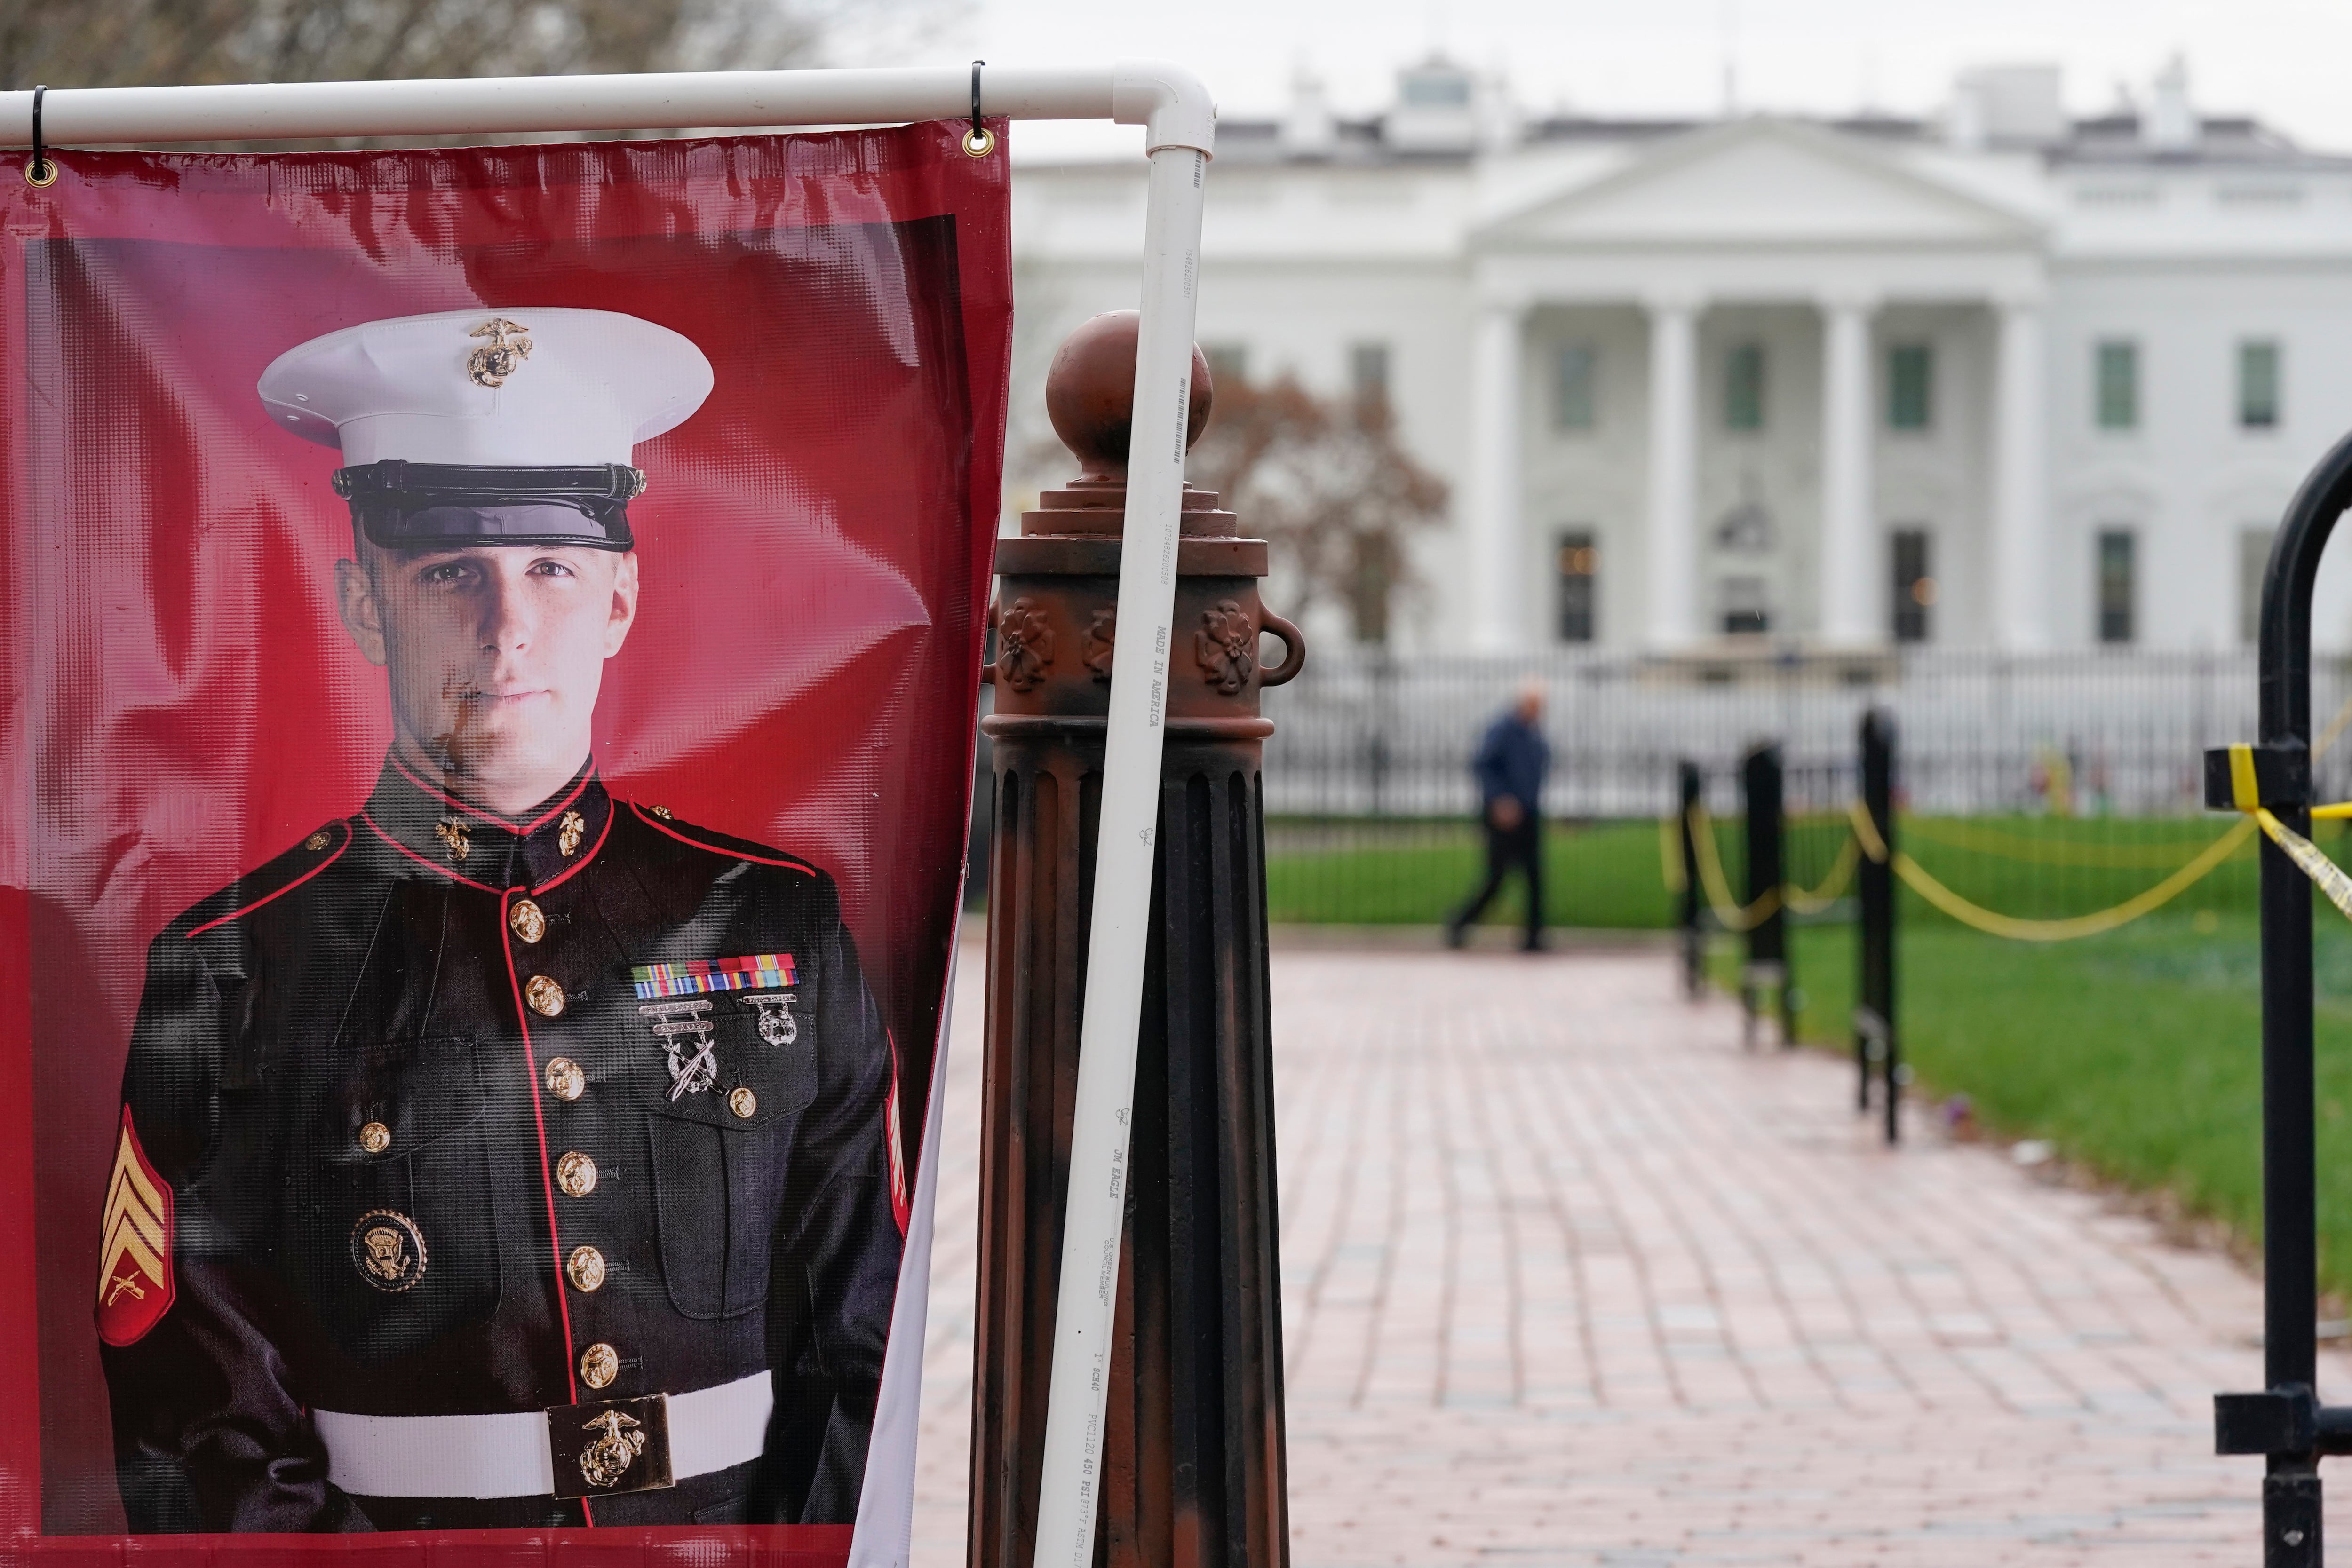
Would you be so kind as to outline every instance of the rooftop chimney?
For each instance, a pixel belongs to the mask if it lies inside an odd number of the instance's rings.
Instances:
[[[2183,57],[2176,53],[2154,79],[2149,107],[2140,124],[2143,141],[2151,149],[2160,152],[2181,152],[2194,149],[2200,138],[2200,121],[2189,98],[2188,74]]]

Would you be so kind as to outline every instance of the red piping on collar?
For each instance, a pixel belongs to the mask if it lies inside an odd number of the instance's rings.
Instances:
[[[501,890],[459,875],[444,866],[417,853],[387,832],[363,810],[360,814],[362,819],[388,844],[403,854],[446,877],[467,886],[498,896]]]
[[[632,800],[627,803],[632,810],[646,825],[679,841],[709,852],[745,861],[801,871],[814,874],[822,874],[815,866],[806,862],[789,857],[771,857],[747,853],[731,848],[708,843],[682,833],[649,812],[646,808]]]
[[[305,883],[320,873],[335,862],[352,842],[352,832],[346,821],[336,824],[343,830],[342,841],[325,861],[283,886],[236,910],[195,927],[186,934],[191,940],[207,931],[245,915]]]
[[[386,760],[392,768],[419,789],[458,810],[499,826],[520,836],[529,834],[573,804],[598,774],[592,761],[570,792],[563,799],[530,823],[519,824],[509,817],[464,801],[418,777],[404,766],[396,756],[388,753]]]
[[[614,813],[608,810],[597,840],[576,862],[569,866],[547,883],[539,885],[534,891],[542,894],[556,887],[586,867],[595,857],[608,839]]]

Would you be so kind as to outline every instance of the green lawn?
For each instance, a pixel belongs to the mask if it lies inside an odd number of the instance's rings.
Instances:
[[[1929,1095],[1969,1095],[1979,1124],[2000,1138],[2046,1137],[2071,1158],[2134,1188],[2164,1190],[2251,1238],[2259,1233],[2259,1016],[2252,844],[2161,913],[2106,936],[2050,946],[2003,941],[1961,927],[1906,892],[1900,904],[1899,995],[1905,1051]],[[2116,904],[2158,881],[2230,825],[2221,818],[2059,820],[2021,817],[1905,820],[1902,844],[1930,872],[1965,896],[2009,915],[2050,919]],[[1268,825],[1269,907],[1276,922],[1437,923],[1470,888],[1480,871],[1478,837],[1470,823],[1366,824],[1278,821]],[[2323,1281],[2334,1293],[2352,1297],[2352,927],[2323,903],[2317,906],[2318,1085]],[[1673,919],[1654,821],[1553,828],[1547,840],[1549,917],[1562,926],[1663,928]],[[1793,946],[1806,1039],[1846,1050],[1855,953],[1851,925],[1801,925]],[[1833,818],[1792,826],[1790,879],[1816,884],[1844,836]],[[1722,856],[1734,888],[1742,883],[1738,833],[1718,823]],[[1717,977],[1734,974],[1736,942],[1716,938]],[[2326,824],[2319,840],[2342,859],[2341,825]],[[1517,904],[1487,918],[1517,920]]]
[[[1968,1094],[1983,1126],[2001,1137],[2045,1137],[2074,1159],[2136,1188],[2168,1188],[2189,1207],[2252,1238],[2260,1232],[2258,936],[2251,915],[2156,916],[2109,935],[2065,944],[2030,946],[1914,922],[1898,938],[1898,990],[1904,1052],[1929,1095]],[[2318,1160],[2323,1281],[2334,1293],[2352,1296],[2352,926],[2323,904],[2316,922]],[[1800,1031],[1806,1039],[1848,1050],[1855,958],[1852,927],[1821,925],[1797,931],[1792,962],[1804,1001]],[[1717,938],[1717,972],[1726,981],[1735,973],[1736,944]]]
[[[1963,895],[2003,913],[2039,919],[2084,913],[2120,902],[2163,878],[2231,825],[2222,817],[2058,819],[2021,817],[1905,820],[1901,845],[1932,873]],[[1483,852],[1477,830],[1468,821],[1328,821],[1277,818],[1267,824],[1269,914],[1277,924],[1439,924],[1480,880]],[[1638,820],[1551,825],[1545,839],[1548,918],[1559,926],[1662,929],[1674,922],[1675,901],[1664,886],[1658,823]],[[1786,838],[1790,876],[1802,887],[1818,887],[1848,835],[1843,818],[1822,816],[1792,820]],[[2254,907],[2254,852],[2251,842],[2186,896],[2180,907],[2250,911]],[[1726,876],[1736,892],[1745,884],[1740,835],[1736,823],[1715,824]],[[1516,878],[1486,919],[1516,925],[1525,905]],[[1946,917],[1906,894],[1906,916],[1940,925]],[[2319,841],[2332,846],[2346,824],[2323,823]]]

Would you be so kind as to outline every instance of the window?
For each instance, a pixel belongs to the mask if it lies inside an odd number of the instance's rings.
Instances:
[[[1896,430],[1925,430],[1930,426],[1933,363],[1931,348],[1925,344],[1894,345],[1888,357],[1888,427]]]
[[[2244,340],[2238,345],[2238,422],[2242,429],[2266,429],[2277,426],[2280,415],[2280,346],[2274,340]]]
[[[1893,573],[1892,632],[1898,643],[1923,643],[1930,638],[1930,612],[1937,601],[1937,586],[1931,570],[1930,537],[1925,528],[1906,528],[1895,529],[1890,539]]]
[[[1765,423],[1765,354],[1761,343],[1748,342],[1733,346],[1727,355],[1724,416],[1726,428],[1736,431],[1759,431]]]
[[[1563,431],[1590,431],[1596,425],[1595,376],[1596,354],[1591,346],[1584,344],[1569,344],[1558,346],[1553,361],[1552,403],[1553,428]]]
[[[1391,348],[1386,342],[1368,341],[1351,344],[1349,353],[1350,391],[1359,405],[1386,404],[1389,393]]]
[[[2132,430],[2137,428],[2139,418],[2137,344],[2126,340],[2105,340],[2095,345],[2095,413],[2098,428],[2108,430]]]
[[[1558,604],[1558,636],[1562,643],[1589,643],[1596,639],[1597,551],[1594,534],[1589,530],[1568,530],[1559,535],[1557,559]]]
[[[1247,350],[1244,344],[1230,341],[1213,341],[1202,344],[1202,353],[1209,365],[1213,386],[1221,386],[1244,382],[1247,380]]]
[[[2136,538],[2128,529],[2112,528],[2100,531],[2097,537],[2097,609],[2099,642],[2124,645],[2135,640]]]
[[[2242,642],[2252,645],[2258,641],[2262,587],[2273,539],[2273,529],[2268,525],[2249,525],[2239,529],[2238,567],[2239,635]]]
[[[1769,632],[1770,621],[1765,583],[1761,578],[1753,576],[1727,577],[1722,583],[1723,607],[1722,628],[1727,634],[1760,634]]]

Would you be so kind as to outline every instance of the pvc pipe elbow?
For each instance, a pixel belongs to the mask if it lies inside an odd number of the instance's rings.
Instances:
[[[1128,61],[1115,65],[1112,75],[1112,117],[1116,122],[1147,126],[1146,155],[1169,147],[1190,148],[1213,157],[1216,106],[1204,86],[1187,69],[1167,62]]]

